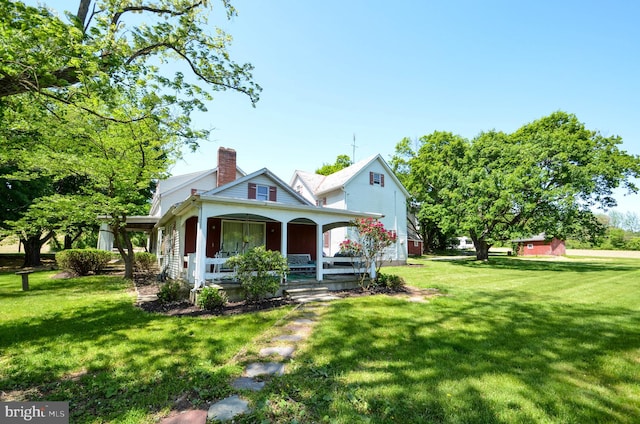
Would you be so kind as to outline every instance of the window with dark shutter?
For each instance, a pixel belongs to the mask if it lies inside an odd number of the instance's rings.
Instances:
[[[384,174],[372,172],[370,172],[370,185],[379,185],[384,188]]]
[[[254,183],[249,183],[248,186],[248,199],[256,199],[256,184]]]
[[[269,201],[277,202],[277,187],[273,186],[270,186],[269,189]]]

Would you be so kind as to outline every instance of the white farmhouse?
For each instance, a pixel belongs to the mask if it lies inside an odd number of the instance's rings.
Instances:
[[[384,215],[380,220],[387,230],[395,231],[398,241],[385,252],[388,260],[394,263],[405,263],[407,259],[407,225],[406,202],[409,194],[383,158],[379,155],[375,155],[354,164],[342,170],[327,176],[297,170],[290,182],[291,187],[305,198],[319,206],[337,209],[366,212],[374,212]],[[346,239],[355,239],[353,227],[340,227],[324,233],[323,238],[323,253],[327,256],[334,256],[339,250],[339,244]]]

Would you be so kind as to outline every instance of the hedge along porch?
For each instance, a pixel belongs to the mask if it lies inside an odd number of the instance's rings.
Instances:
[[[336,261],[332,258],[323,258],[324,233],[332,229],[349,225],[355,219],[361,217],[380,218],[380,214],[359,212],[315,206],[300,196],[267,170],[259,171],[212,191],[192,194],[187,200],[173,207],[158,222],[160,264],[163,271],[169,278],[183,278],[189,280],[196,288],[208,281],[218,280],[224,276],[224,263],[229,256],[246,251],[250,248],[263,245],[270,250],[280,251],[285,257],[291,254],[307,254],[316,264],[314,272],[315,280],[322,281],[325,275],[348,272],[354,274],[354,268],[331,266]],[[250,198],[253,184],[269,187],[270,194],[264,200]],[[242,192],[250,194],[245,198],[240,198]]]

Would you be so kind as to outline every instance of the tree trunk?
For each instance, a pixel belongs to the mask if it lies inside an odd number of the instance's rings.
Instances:
[[[64,237],[64,242],[63,249],[66,250],[71,249],[73,240],[72,240],[71,236],[66,234]]]
[[[40,236],[33,236],[26,239],[22,239],[21,241],[24,247],[25,256],[24,257],[23,268],[30,267],[36,267],[42,265],[41,260],[41,249],[42,245],[40,242]]]
[[[125,266],[125,274],[123,278],[133,280],[134,262],[134,253],[133,246],[126,228],[121,226],[115,227],[112,226],[114,234],[114,243],[122,258]]]
[[[22,266],[23,268],[30,267],[36,267],[42,265],[41,258],[41,249],[44,244],[53,236],[53,232],[49,232],[43,239],[40,239],[40,234],[35,235],[25,238],[27,239],[21,237],[20,240],[24,247],[25,255],[24,262]]]
[[[476,252],[476,256],[477,260],[479,260],[488,261],[489,251],[491,245],[486,242],[486,241],[482,239],[477,240],[475,239],[471,239],[473,240]]]

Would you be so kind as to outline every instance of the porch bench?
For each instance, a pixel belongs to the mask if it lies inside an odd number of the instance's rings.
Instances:
[[[310,254],[287,254],[288,265],[291,272],[314,272],[316,268],[315,262],[311,260]]]

